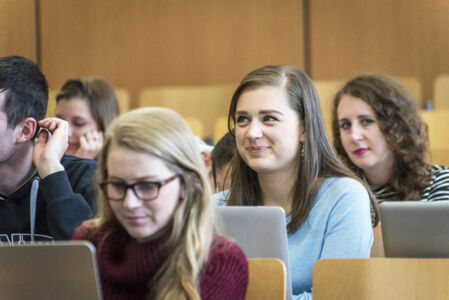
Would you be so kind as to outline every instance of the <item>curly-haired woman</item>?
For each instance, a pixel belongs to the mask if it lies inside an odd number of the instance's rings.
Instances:
[[[417,107],[407,90],[393,78],[384,75],[374,74],[363,74],[349,81],[335,96],[333,110],[333,127],[334,145],[342,158],[357,174],[368,182],[379,200],[423,200],[427,201],[444,200],[449,200],[449,169],[438,165],[430,166],[426,160],[428,142],[427,127],[420,118]]]

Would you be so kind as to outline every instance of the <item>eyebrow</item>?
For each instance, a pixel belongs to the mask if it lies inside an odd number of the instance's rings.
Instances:
[[[131,181],[132,182],[149,182],[147,181],[155,182],[159,181],[162,179],[158,179],[156,175],[148,175],[135,178],[127,179],[126,180],[123,178],[116,176],[114,176],[110,175],[109,177],[108,175],[108,180],[117,180],[125,182]]]
[[[262,110],[257,113],[259,114],[265,115],[268,114],[275,114],[284,115],[283,113],[277,110]],[[236,111],[235,114],[248,114],[248,112],[243,110],[239,110],[241,111]]]
[[[357,119],[362,118],[376,118],[376,116],[375,115],[371,115],[364,114],[360,115],[357,115]],[[350,118],[345,117],[341,117],[343,118],[339,118],[338,120],[347,120]]]

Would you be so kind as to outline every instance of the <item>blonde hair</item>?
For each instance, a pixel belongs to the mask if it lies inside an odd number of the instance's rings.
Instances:
[[[98,177],[100,181],[107,179],[107,162],[108,154],[112,145],[119,145],[135,151],[150,154],[163,160],[169,168],[180,174],[185,190],[175,210],[163,251],[168,254],[165,261],[158,271],[153,281],[149,283],[152,289],[151,298],[162,299],[200,299],[198,288],[202,270],[206,263],[212,244],[215,226],[214,222],[215,218],[214,209],[210,201],[211,189],[208,183],[208,178],[200,152],[195,143],[194,137],[188,126],[179,114],[172,110],[163,108],[141,108],[124,114],[116,119],[108,129],[105,135],[105,142],[98,158]],[[119,223],[116,219],[110,207],[107,199],[100,192],[100,217],[97,225],[112,221]]]

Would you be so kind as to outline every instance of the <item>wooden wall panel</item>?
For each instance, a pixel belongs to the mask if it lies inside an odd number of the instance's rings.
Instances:
[[[379,72],[397,76],[412,76],[417,78],[421,81],[423,89],[423,99],[430,99],[432,95],[432,83],[437,73],[449,73],[449,0],[379,0],[375,1],[347,0],[338,1],[312,0],[310,4],[311,71],[313,79],[347,79],[362,72]]]
[[[34,0],[0,0],[0,56],[17,55],[25,56],[36,62],[36,46],[35,23],[35,11]]]
[[[135,0],[131,1],[113,0],[41,0],[42,25],[42,65],[52,88],[58,89],[68,77],[90,74],[100,75],[110,80],[113,85],[127,88],[131,91],[132,105],[136,106],[138,93],[141,88],[148,86],[221,84],[238,82],[246,73],[257,67],[267,64],[292,64],[303,67],[303,35],[302,0],[226,0],[198,0],[190,1],[168,0]]]

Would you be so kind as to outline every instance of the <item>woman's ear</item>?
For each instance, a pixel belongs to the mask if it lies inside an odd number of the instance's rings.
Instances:
[[[17,133],[16,138],[16,142],[19,143],[23,143],[33,139],[37,130],[38,126],[37,125],[37,121],[33,118],[29,117],[20,122],[16,127],[16,131]]]

